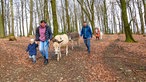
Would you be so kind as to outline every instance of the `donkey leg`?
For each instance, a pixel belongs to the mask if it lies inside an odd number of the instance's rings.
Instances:
[[[75,41],[71,40],[72,50],[74,49],[74,43],[73,42]]]
[[[57,54],[57,61],[59,61],[59,55],[61,54]]]
[[[60,59],[62,57],[61,52],[61,50],[59,55]]]
[[[68,44],[66,47],[66,56],[68,56]]]

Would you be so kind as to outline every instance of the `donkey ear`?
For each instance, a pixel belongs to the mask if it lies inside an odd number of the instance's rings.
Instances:
[[[63,43],[63,40],[61,41],[56,41],[60,44],[62,41]]]
[[[53,38],[52,40],[53,42],[57,42],[59,41]]]
[[[49,40],[53,40],[55,38],[53,37]]]

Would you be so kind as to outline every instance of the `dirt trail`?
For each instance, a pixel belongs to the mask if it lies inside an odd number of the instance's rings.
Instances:
[[[37,62],[36,64],[32,64],[32,62],[28,59],[28,55],[26,53],[25,55],[25,50],[29,42],[29,38],[26,37],[18,38],[18,40],[14,42],[10,42],[5,39],[0,39],[0,82],[5,82],[9,81],[14,82],[14,81],[19,82],[31,82],[29,81],[36,82],[118,82],[129,82],[146,81],[145,73],[146,57],[146,49],[145,51],[146,43],[146,38],[145,38],[140,35],[134,35],[134,37],[140,42],[136,43],[127,43],[123,42],[124,40],[124,35],[120,35],[119,37],[116,35],[104,35],[104,36],[103,40],[96,41],[94,37],[91,41],[91,56],[88,56],[85,46],[82,40],[80,46],[76,45],[74,50],[69,50],[69,56],[65,56],[65,53],[63,48],[62,50],[63,56],[59,62],[56,61],[56,58],[52,58],[53,54],[53,49],[51,44],[50,47],[50,62],[47,66],[43,65],[43,59],[40,53],[38,53],[37,58]],[[116,40],[118,37],[120,41]]]

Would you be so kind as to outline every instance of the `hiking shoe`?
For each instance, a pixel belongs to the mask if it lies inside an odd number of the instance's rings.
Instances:
[[[35,62],[37,61],[33,61],[33,64],[37,63]]]
[[[48,64],[48,60],[47,58],[44,62],[44,65],[47,65]]]
[[[90,55],[90,51],[88,51],[88,55]]]

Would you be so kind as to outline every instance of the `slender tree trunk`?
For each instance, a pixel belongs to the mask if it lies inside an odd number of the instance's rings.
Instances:
[[[24,10],[23,12],[24,8],[24,0],[21,0],[21,4],[22,14],[21,18],[22,16],[21,20],[23,33],[22,36],[26,35],[25,34],[24,23]]]
[[[145,23],[145,27],[146,25],[146,0],[143,0],[144,9],[144,13]]]
[[[58,33],[58,24],[56,11],[56,0],[51,0],[52,11],[53,21],[54,31],[54,35],[57,35]]]
[[[38,0],[39,2],[40,7],[39,5],[40,13],[41,20],[42,19],[44,19],[44,10],[42,8],[44,5],[43,1],[45,0]],[[43,3],[43,4],[42,5],[42,3]],[[41,9],[40,10],[40,8],[41,8]]]
[[[14,35],[14,19],[13,6],[13,0],[10,0],[10,4],[11,14],[11,20],[12,32],[10,35],[9,40],[12,41],[16,40],[15,36]]]
[[[113,28],[115,33],[117,33],[117,29],[116,22],[115,9],[114,3],[112,3],[112,11],[113,17],[112,15],[113,21]]]
[[[137,2],[138,6],[139,13],[141,25],[141,33],[144,34],[144,22],[142,9],[142,3],[139,1]]]
[[[77,21],[78,23],[77,16],[77,10],[75,0],[74,1],[74,10],[75,20],[75,24],[76,30],[74,30],[78,32],[78,25]]]
[[[66,29],[67,27],[66,26],[65,15],[64,8],[63,1],[61,0],[62,12],[63,15],[62,16],[63,23],[64,29],[63,27],[63,32],[64,32],[68,31]]]
[[[136,8],[134,4],[135,4],[135,1],[131,2],[133,3],[134,8],[133,8],[135,12],[132,13],[134,13],[134,17],[135,17],[133,21],[133,24],[134,28],[133,26],[134,32],[135,34],[139,34],[139,30],[138,25],[136,18]]]
[[[12,24],[11,22],[12,27],[12,31],[11,36],[14,36],[14,20],[13,7],[13,0],[10,0],[10,4],[11,12],[11,20]]]
[[[48,9],[48,0],[44,0],[44,19],[50,24],[51,24],[50,21]]]
[[[92,30],[94,30],[95,26],[95,21],[94,17],[95,19],[94,10],[94,6],[95,2],[94,4],[95,0],[92,0],[91,6],[91,10],[90,11],[92,15],[92,21],[91,22]],[[94,31],[93,32],[94,34]]]
[[[132,35],[129,23],[128,22],[127,12],[126,7],[126,1],[124,0],[120,0],[122,12],[122,21],[123,19],[125,33],[126,39],[125,41],[128,42],[135,42],[134,37],[133,39]]]
[[[27,0],[25,0],[25,18],[26,22],[25,20],[26,24],[26,28],[27,30],[26,33],[28,37],[29,28],[28,30],[29,26],[28,28],[28,23],[27,10]]]
[[[8,13],[8,20],[7,18],[8,22],[8,31],[9,29],[8,35],[10,35],[11,34],[11,30],[10,25],[11,27],[10,23],[11,19],[10,17],[10,13]],[[10,4],[8,1],[8,6],[9,8]],[[10,9],[8,9],[8,12],[10,12]]]
[[[32,34],[33,32],[33,0],[30,0],[30,23],[29,28],[29,32],[28,36],[30,35],[34,35]]]
[[[8,19],[8,23],[9,35],[11,34],[11,21],[10,23],[11,20],[10,15],[9,13]],[[9,10],[10,10],[10,9],[9,8]]]
[[[82,0],[81,1],[77,0],[80,5],[82,10],[83,10],[91,24],[92,28],[93,29],[94,29],[95,25],[94,20],[94,4],[95,0],[92,0],[90,4],[88,0],[87,0],[87,4],[84,4],[83,5]],[[86,8],[84,8],[84,5],[85,5]],[[88,6],[87,7],[87,5],[88,5]],[[89,5],[90,5],[90,6],[89,7]],[[93,31],[93,32],[94,32],[95,31]]]
[[[38,1],[39,3],[39,0],[36,0],[36,8],[38,17],[38,21],[40,21],[41,18],[42,20],[39,7],[38,3],[39,5]]]
[[[84,11],[82,10],[82,6],[81,9],[81,18],[82,24],[85,20],[86,21],[84,17]],[[84,2],[84,0],[81,0],[81,4],[85,3]]]
[[[107,13],[106,0],[104,0],[104,22],[105,28],[104,31],[106,35],[108,32],[108,22]]]
[[[68,6],[69,8],[68,0],[65,0],[65,4],[66,16],[66,21],[68,28],[68,32],[71,32],[70,21],[69,13],[68,8],[69,10]]]
[[[128,11],[129,15],[129,20],[130,18],[132,23],[133,18],[134,11],[133,13],[132,9],[130,5],[128,5],[129,13]],[[132,26],[131,27],[131,32],[133,33],[134,32],[133,27],[134,29],[134,25]],[[131,23],[130,23],[131,26],[133,24]],[[133,23],[134,23],[134,22],[133,21]]]
[[[4,23],[4,4],[3,0],[1,0],[1,6],[2,10],[0,12],[0,38],[6,37],[5,36]],[[1,15],[1,13],[2,13],[2,14]]]
[[[23,31],[22,33],[22,29],[21,25],[22,27],[21,22],[21,16],[19,14],[20,12],[18,7],[18,15],[20,17],[16,20],[19,20],[16,22],[19,22],[17,29],[19,26],[20,35],[19,33],[20,38],[23,34],[22,35]]]

